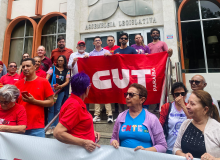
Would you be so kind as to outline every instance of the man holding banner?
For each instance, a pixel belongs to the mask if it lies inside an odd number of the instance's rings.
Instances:
[[[160,41],[160,32],[157,28],[153,28],[152,30],[151,28],[151,36],[153,40],[153,42],[148,44],[149,49],[150,47],[151,54],[156,53],[163,52],[167,52],[169,56],[170,57],[171,57],[173,53],[173,50],[172,49],[168,49],[168,47],[166,43],[162,41]],[[154,110],[154,112],[158,112],[159,110],[159,103],[157,103],[157,106]]]
[[[94,42],[93,43],[95,47],[95,48],[92,52],[91,51],[89,55],[90,57],[93,56],[111,56],[111,53],[107,50],[102,48],[101,46],[102,44],[101,37],[98,36],[94,38]],[[112,123],[113,121],[112,110],[111,105],[112,104],[108,103],[106,105],[105,103],[106,113],[108,117],[107,121],[108,123]],[[101,106],[100,104],[95,104],[95,111],[94,115],[93,122],[97,122],[101,120],[100,116]],[[103,97],[100,94],[99,98]],[[84,57],[89,57],[87,56],[86,56]]]
[[[121,44],[120,48],[116,49],[114,52],[114,54],[137,54],[136,50],[132,47],[128,46],[127,45],[129,37],[127,33],[122,33],[121,35],[120,33],[119,40],[119,41]]]
[[[120,36],[119,41],[121,44],[120,48],[116,49],[114,52],[114,54],[137,54],[136,50],[132,47],[128,46],[127,45],[129,37],[130,36],[126,33],[121,33]],[[123,112],[126,108],[127,109],[126,105],[122,104],[119,104],[119,113]]]
[[[115,40],[114,36],[111,36],[111,35],[107,37],[107,46],[103,48],[107,50],[112,54],[114,54],[114,51],[119,48],[121,48],[119,46],[115,45]]]

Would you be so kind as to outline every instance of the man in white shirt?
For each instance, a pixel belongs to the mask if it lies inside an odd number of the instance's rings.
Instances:
[[[78,51],[71,54],[69,60],[68,64],[68,68],[72,70],[72,76],[73,76],[78,73],[78,66],[77,64],[78,58],[82,58],[86,55],[89,56],[89,53],[85,52],[86,48],[85,42],[81,40],[79,42],[78,40],[77,46],[78,47],[76,47]],[[86,104],[86,107],[89,112],[89,104]]]
[[[72,75],[73,73],[72,77],[73,76],[78,73],[78,68],[77,64],[78,58],[82,58],[86,55],[89,55],[89,53],[85,52],[86,49],[85,42],[81,40],[77,43],[77,47],[76,47],[78,51],[71,54],[69,60],[68,64],[68,68],[72,70]]]
[[[207,85],[205,78],[201,75],[196,75],[192,77],[190,81],[189,79],[189,83],[191,84],[191,88],[193,91],[198,90],[204,90],[204,89]],[[214,103],[217,108],[220,116],[219,106],[217,100],[215,100],[212,96],[213,103],[213,105]],[[191,94],[192,93],[188,93],[186,97],[185,102],[188,103],[188,100]]]

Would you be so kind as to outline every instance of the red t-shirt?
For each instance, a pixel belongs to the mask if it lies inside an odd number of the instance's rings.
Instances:
[[[27,117],[25,108],[23,106],[16,103],[15,104],[12,108],[8,110],[3,110],[0,105],[0,125],[8,125],[12,126],[21,125],[27,125]]]
[[[46,72],[39,68],[39,69],[35,71],[37,72],[35,72],[38,77],[46,78]],[[19,78],[19,80],[25,78],[25,76],[22,71]]]
[[[114,47],[110,48],[109,47],[109,46],[104,47],[104,49],[109,50],[110,53],[113,54],[114,54],[114,51],[119,48],[121,47],[116,45]]]
[[[16,84],[14,83],[17,82],[19,79],[19,75],[17,73],[13,75],[11,75],[7,73],[7,74],[1,77],[0,82],[4,85],[8,84],[12,85]]]
[[[25,81],[25,79],[22,79],[15,83],[15,85],[22,93],[22,91],[26,91],[32,95],[36,100],[44,100],[54,94],[52,89],[49,83],[45,78],[37,77],[35,80],[31,81]],[[43,128],[45,127],[44,122],[44,107],[39,106],[25,102],[22,100],[22,96],[20,96],[18,100],[18,102],[19,104],[24,106],[26,110],[27,114],[27,130],[34,129]]]
[[[71,95],[66,101],[63,105],[61,109],[59,118],[59,122],[68,129],[68,133],[74,136],[75,137],[81,138],[87,140],[93,140],[91,141],[95,142],[95,137],[93,123],[93,119],[91,114],[87,111],[85,103],[77,96],[73,94],[71,94]]]
[[[57,48],[53,50],[52,50],[51,54],[51,58],[52,64],[55,64],[55,66],[57,62],[57,58],[61,55],[64,55],[65,56],[67,60],[67,64],[68,64],[70,55],[73,53],[73,50],[68,48],[64,48],[64,50],[62,52],[58,50],[60,49]]]

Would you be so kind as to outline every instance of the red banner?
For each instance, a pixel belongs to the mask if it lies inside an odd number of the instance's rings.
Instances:
[[[90,76],[92,85],[88,97],[85,101],[87,103],[96,103],[100,104],[115,103],[126,104],[124,96],[124,92],[125,94],[132,83],[137,83],[141,84],[147,88],[148,94],[147,100],[145,104],[155,104],[160,102],[162,87],[165,74],[166,63],[168,55],[166,52],[163,52],[146,55],[127,55],[119,54],[106,57],[102,56],[97,56],[86,58],[81,58],[77,61],[78,65],[79,72],[83,71]]]

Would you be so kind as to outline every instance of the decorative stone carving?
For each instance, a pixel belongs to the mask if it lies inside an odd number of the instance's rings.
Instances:
[[[140,0],[103,0],[101,4],[97,5],[90,13],[89,16],[88,21],[93,21],[102,20],[106,19],[110,17],[114,14],[118,7],[118,5],[121,10],[123,10],[121,11],[127,15],[132,16],[153,15],[153,11],[146,1]],[[97,0],[89,0],[89,6],[92,6],[90,5],[98,2],[98,0]]]
[[[88,0],[88,6],[91,6],[98,2],[100,0]]]

